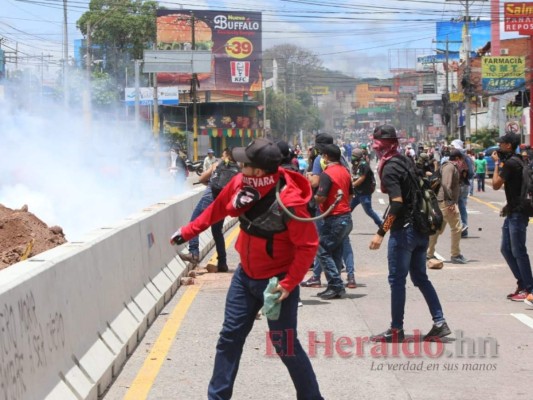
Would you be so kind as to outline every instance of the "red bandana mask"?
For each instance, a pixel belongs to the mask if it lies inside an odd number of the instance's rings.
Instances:
[[[376,152],[380,160],[378,170],[378,172],[381,182],[383,182],[382,177],[383,168],[387,161],[393,157],[399,154],[398,147],[398,141],[395,139],[374,139],[373,144],[373,148]],[[381,184],[381,191],[386,194],[386,189]]]
[[[278,181],[280,176],[279,171],[272,174],[268,174],[260,177],[241,175],[241,181],[239,186],[239,190],[233,197],[231,202],[227,207],[230,216],[237,216],[248,210],[258,201],[274,188]]]

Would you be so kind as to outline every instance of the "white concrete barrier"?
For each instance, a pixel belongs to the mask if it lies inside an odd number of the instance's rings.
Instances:
[[[105,227],[90,233],[79,242],[65,244],[1,271],[0,272],[0,400],[77,399],[96,399],[104,392],[164,305],[177,290],[181,276],[188,272],[187,267],[176,255],[176,247],[169,244],[169,237],[178,227],[187,223],[202,193],[200,188],[193,193],[153,205],[113,226]],[[200,245],[203,256],[214,245],[211,234],[207,231],[201,235]]]

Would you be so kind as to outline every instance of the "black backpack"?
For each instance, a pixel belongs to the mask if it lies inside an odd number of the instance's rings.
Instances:
[[[425,178],[428,182],[429,186],[436,195],[439,191],[441,186],[442,180],[442,173],[441,171],[442,167],[440,164],[439,166],[430,176]]]
[[[240,168],[238,167],[237,163],[233,162],[221,161],[217,166],[211,177],[210,182],[213,198],[216,198],[222,190],[229,182],[232,178],[240,172]]]
[[[526,214],[529,217],[533,217],[533,163],[529,164],[529,165],[521,159],[523,165],[522,166],[522,174],[521,197],[521,206],[522,212]]]
[[[375,176],[372,170],[373,169],[369,169],[369,176],[371,179],[371,184],[370,189],[372,195],[375,191],[376,187],[376,181]]]
[[[401,156],[392,158],[390,161],[397,160],[403,167],[406,171],[406,180],[408,187],[408,192],[406,202],[408,209],[408,218],[413,225],[414,229],[424,234],[430,235],[434,234],[440,230],[443,224],[444,218],[435,193],[431,188],[429,180],[418,176],[411,165],[410,161]]]

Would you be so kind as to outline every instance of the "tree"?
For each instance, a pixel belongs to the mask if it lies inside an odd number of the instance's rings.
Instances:
[[[156,34],[156,15],[157,3],[153,1],[133,0],[90,0],[89,11],[85,12],[77,22],[77,27],[87,39],[90,34],[91,52],[94,46],[100,48],[106,61],[104,68],[104,72],[110,72],[112,76],[120,82],[124,80],[124,71],[130,60],[142,58],[143,50],[155,42]]]
[[[479,144],[482,148],[486,148],[496,144],[496,139],[499,135],[499,130],[495,128],[483,128],[475,132],[471,137],[471,142]]]
[[[280,92],[276,92],[269,90],[267,97],[267,111],[270,122],[272,132],[274,137],[284,139],[290,141],[292,136],[296,134],[302,129],[305,131],[311,131],[319,129],[321,125],[318,109],[308,101],[311,97],[309,93],[301,92],[296,95],[292,94],[286,95]]]
[[[271,73],[273,66],[273,60],[276,60],[278,67],[279,88],[286,93],[295,93],[309,88],[311,82],[309,78],[313,72],[322,68],[322,63],[317,55],[307,50],[291,44],[281,44],[268,49],[263,52],[263,68]]]

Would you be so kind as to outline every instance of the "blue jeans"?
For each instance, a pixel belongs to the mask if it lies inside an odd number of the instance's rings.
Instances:
[[[221,220],[211,226],[211,230],[215,244],[217,255],[217,266],[223,266],[227,264],[226,257],[225,240],[222,232],[224,220]],[[190,221],[194,220],[214,201],[211,188],[209,185],[205,190],[201,198],[197,204],[191,216]],[[188,249],[191,254],[199,255],[199,237],[197,236],[189,241]]]
[[[406,300],[406,278],[409,272],[412,281],[415,286],[419,288],[427,304],[434,323],[439,323],[444,321],[443,311],[436,291],[429,279],[426,272],[426,258],[428,245],[429,241],[428,236],[424,235],[413,229],[412,224],[406,227],[398,230],[391,231],[391,235],[388,244],[388,262],[389,274],[388,279],[391,290],[391,313],[392,317],[391,328],[399,329],[403,329],[405,304]]]
[[[319,233],[319,247],[317,257],[321,267],[324,271],[328,282],[328,289],[332,289],[338,291],[344,288],[340,273],[342,268],[343,244],[345,239],[349,234],[352,229],[352,224],[351,213],[345,213],[345,214],[326,217]]]
[[[478,173],[476,174],[477,180],[477,190],[480,191],[485,191],[485,174],[484,172],[482,173]]]
[[[515,212],[507,216],[502,227],[501,252],[508,265],[517,281],[519,288],[524,289],[531,293],[533,292],[533,279],[530,261],[527,251],[526,243],[527,233],[527,229],[529,218],[524,214]]]
[[[346,271],[348,275],[354,275],[355,270],[354,255],[353,250],[351,244],[349,235],[347,235],[344,240],[342,246],[343,250],[342,254],[342,258],[345,266],[346,266]]]
[[[464,226],[468,226],[467,204],[468,196],[470,187],[467,185],[461,184],[460,187],[460,195],[458,201],[458,206],[461,218],[462,225]]]
[[[353,249],[350,240],[349,235],[347,235],[342,244],[343,248],[342,258],[345,266],[346,266],[346,271],[348,275],[354,275],[355,271],[355,265]],[[320,263],[317,258],[314,264],[313,271],[313,275],[316,279],[320,279],[322,268]],[[322,223],[319,225],[322,226]]]
[[[208,400],[215,400],[231,399],[234,382],[238,371],[240,359],[245,341],[254,324],[256,315],[263,305],[263,293],[268,283],[268,279],[254,280],[247,276],[239,264],[232,279],[227,295],[226,300],[224,321],[217,345],[213,374],[208,387]],[[310,361],[297,336],[297,318],[299,291],[298,285],[282,303],[279,319],[275,321],[267,319],[273,346],[288,370],[297,392],[297,399],[308,400],[322,399],[317,380]]]
[[[353,197],[350,203],[350,207],[352,211],[360,204],[362,205],[363,209],[367,215],[371,218],[378,227],[380,227],[382,223],[381,219],[376,212],[372,209],[372,195],[357,194],[355,197]]]

